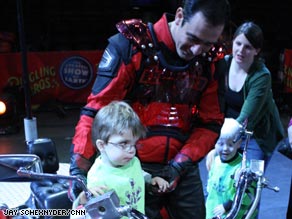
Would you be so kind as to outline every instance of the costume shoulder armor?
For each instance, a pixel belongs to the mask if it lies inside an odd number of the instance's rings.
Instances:
[[[120,33],[123,35],[129,40],[136,46],[141,49],[144,50],[148,48],[153,48],[153,42],[148,26],[139,19],[132,19],[130,20],[124,20],[116,24],[116,26]]]

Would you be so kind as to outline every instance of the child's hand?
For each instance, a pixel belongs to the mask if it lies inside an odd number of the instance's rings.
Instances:
[[[213,214],[216,216],[221,216],[225,213],[225,209],[223,205],[223,204],[216,206],[213,210]]]
[[[207,171],[210,171],[212,165],[215,159],[216,154],[216,150],[214,149],[212,149],[206,156],[206,165]]]
[[[158,188],[158,190],[156,191],[161,192],[167,192],[165,191],[169,188],[169,184],[168,181],[167,181],[160,177],[155,177],[153,178],[152,179],[152,183],[150,183],[154,186],[157,186]]]
[[[95,197],[98,196],[102,195],[106,192],[108,191],[108,187],[104,186],[98,186],[94,187],[89,189],[89,190]]]
[[[108,192],[108,188],[105,186],[97,186],[95,187],[89,189],[89,190],[93,195],[95,197],[101,195],[103,195],[107,190]],[[87,203],[87,201],[88,201],[86,196],[85,193],[86,192],[81,192],[79,196],[80,197],[79,200],[79,204],[83,205]]]

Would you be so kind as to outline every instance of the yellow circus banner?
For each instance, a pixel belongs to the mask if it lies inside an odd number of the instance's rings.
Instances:
[[[28,52],[27,56],[28,64],[29,86],[30,84],[32,103],[35,104],[41,104],[51,100],[55,100],[63,102],[76,103],[85,103],[87,97],[90,92],[96,75],[97,67],[103,51],[99,50],[93,51],[63,51],[41,52]],[[21,53],[4,53],[0,55],[0,68],[1,72],[0,89],[0,93],[7,87],[22,87],[22,76]]]

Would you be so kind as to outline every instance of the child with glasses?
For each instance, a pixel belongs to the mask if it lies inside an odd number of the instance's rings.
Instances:
[[[112,101],[109,105],[105,106],[98,111],[93,122],[92,131],[92,139],[96,146],[100,154],[96,159],[87,176],[87,186],[94,196],[101,195],[110,190],[114,189],[120,200],[120,205],[129,205],[141,212],[144,213],[145,197],[145,182],[157,187],[158,192],[163,192],[169,187],[169,183],[161,177],[155,177],[149,180],[149,175],[142,170],[139,159],[136,156],[136,143],[138,139],[145,136],[146,130],[140,121],[139,117],[127,103],[120,101]],[[84,205],[87,201],[83,191],[74,202],[73,206]]]

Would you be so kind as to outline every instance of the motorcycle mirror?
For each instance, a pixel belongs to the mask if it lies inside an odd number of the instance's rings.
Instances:
[[[0,182],[30,182],[37,181],[45,179],[61,179],[74,180],[78,182],[83,189],[88,199],[93,196],[86,186],[83,180],[75,176],[63,176],[63,175],[43,173],[42,164],[41,159],[37,155],[33,154],[5,154],[0,156]]]
[[[38,173],[42,173],[43,171],[42,167],[41,160],[37,155],[31,154],[1,154],[0,157],[0,182],[28,182],[35,181],[35,179],[28,178],[24,176],[20,176],[17,172],[19,168],[24,168],[31,171]]]

